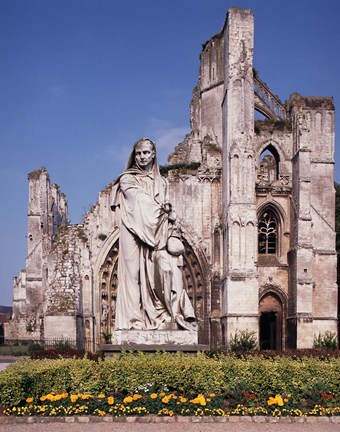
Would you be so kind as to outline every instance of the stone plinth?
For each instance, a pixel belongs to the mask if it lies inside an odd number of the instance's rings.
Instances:
[[[196,331],[178,330],[159,330],[122,330],[113,332],[112,337],[112,344],[104,344],[101,348],[106,355],[109,355],[115,352],[119,352],[123,349],[128,350],[134,350],[148,352],[153,352],[161,350],[169,352],[181,351],[194,353],[200,351],[209,351],[209,345],[198,344],[198,335]]]
[[[171,345],[181,346],[186,345],[198,345],[198,335],[197,331],[177,330],[158,330],[122,330],[114,331],[112,335],[112,344],[117,345]]]

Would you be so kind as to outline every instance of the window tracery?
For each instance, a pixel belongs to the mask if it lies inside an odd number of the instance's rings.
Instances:
[[[273,212],[267,209],[262,215],[258,223],[258,254],[277,254],[277,245],[278,231],[277,220]]]

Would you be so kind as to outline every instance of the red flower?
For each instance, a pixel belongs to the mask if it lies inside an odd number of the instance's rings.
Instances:
[[[253,393],[252,392],[249,396],[251,397],[249,398],[254,398],[257,396]]]

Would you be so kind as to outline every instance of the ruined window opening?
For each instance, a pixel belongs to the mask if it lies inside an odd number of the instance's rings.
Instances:
[[[266,185],[268,186],[278,180],[279,176],[279,166],[280,158],[278,152],[272,144],[270,144],[261,152],[259,160],[259,164],[258,183],[261,185]]]
[[[259,221],[258,226],[258,253],[260,254],[273,255],[277,253],[277,241],[278,227],[277,220],[273,212],[267,209],[262,215]]]

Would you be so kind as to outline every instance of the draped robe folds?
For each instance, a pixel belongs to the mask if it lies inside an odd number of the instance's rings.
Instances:
[[[116,194],[116,205],[120,205],[120,230],[118,272],[118,286],[116,308],[116,329],[157,329],[162,323],[176,321],[183,328],[190,328],[190,324],[183,321],[187,319],[194,321],[195,317],[191,303],[183,287],[182,272],[179,266],[181,257],[171,256],[166,249],[166,245],[169,234],[169,226],[168,214],[164,212],[162,205],[167,199],[167,181],[154,169],[148,174],[136,168],[130,168],[120,176]]]

